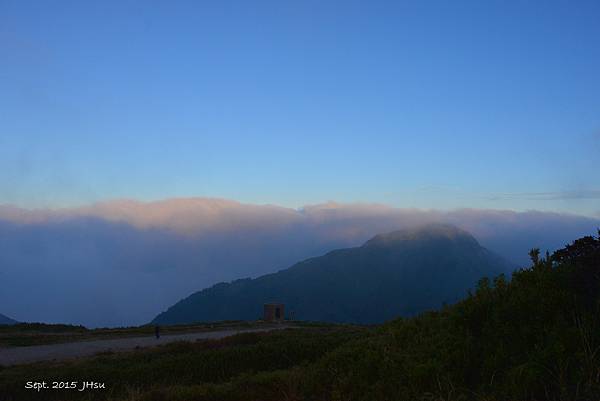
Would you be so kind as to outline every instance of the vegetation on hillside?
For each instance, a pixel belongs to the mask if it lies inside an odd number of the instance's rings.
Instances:
[[[456,400],[501,401],[521,400],[580,401],[600,400],[600,237],[583,237],[551,255],[540,257],[538,249],[531,251],[532,267],[515,272],[510,280],[502,276],[481,280],[476,290],[460,303],[410,319],[397,319],[380,326],[360,329],[349,325],[332,328],[295,329],[265,334],[246,334],[221,341],[174,345],[122,355],[108,355],[74,362],[34,364],[0,370],[0,394],[7,400],[59,399],[164,400],[262,401],[299,400],[313,401],[406,400],[452,401]],[[22,390],[25,380],[45,378],[105,381],[110,390],[82,393],[70,392],[37,394]]]
[[[535,258],[532,268],[516,271],[509,283],[502,275],[491,281],[483,278],[475,292],[462,302],[438,312],[431,312],[412,319],[398,319],[382,326],[374,335],[341,348],[322,358],[310,371],[314,386],[308,393],[325,395],[330,399],[359,400],[425,399],[446,400],[600,400],[600,238],[585,237],[543,259]]]

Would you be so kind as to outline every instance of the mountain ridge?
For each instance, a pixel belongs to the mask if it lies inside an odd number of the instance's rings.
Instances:
[[[333,250],[321,256],[307,259],[282,270],[253,279],[241,279],[226,283],[220,283],[192,294],[156,317],[152,323],[160,324],[188,323],[194,321],[229,320],[252,320],[260,317],[262,304],[274,301],[284,302],[288,311],[293,310],[297,319],[358,323],[377,323],[399,315],[408,316],[458,300],[482,277],[510,272],[515,266],[481,246],[474,237],[467,232],[448,224],[431,224],[414,229],[400,230],[376,236],[358,247]]]

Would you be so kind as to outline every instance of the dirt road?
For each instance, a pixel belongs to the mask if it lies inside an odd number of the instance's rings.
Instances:
[[[110,351],[114,352],[132,350],[138,347],[150,347],[177,341],[193,341],[203,339],[218,339],[246,332],[262,332],[287,328],[287,325],[267,328],[251,329],[227,330],[169,335],[161,335],[159,339],[153,337],[140,337],[85,341],[57,344],[8,348],[0,348],[0,365],[6,366],[41,361],[66,359],[93,355],[98,353]]]

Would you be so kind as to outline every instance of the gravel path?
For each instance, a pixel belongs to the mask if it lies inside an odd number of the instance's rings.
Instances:
[[[6,366],[41,361],[66,359],[93,355],[98,353],[110,351],[114,352],[131,350],[137,347],[150,347],[178,341],[193,341],[201,339],[218,339],[246,332],[262,332],[287,328],[287,325],[267,328],[251,329],[227,330],[169,335],[161,335],[159,339],[153,337],[138,337],[103,340],[97,340],[35,346],[6,348],[0,348],[0,365]]]

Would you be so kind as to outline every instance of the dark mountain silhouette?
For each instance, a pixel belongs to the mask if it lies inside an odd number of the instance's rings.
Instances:
[[[10,325],[18,323],[18,322],[2,314],[0,314],[0,325]]]
[[[274,301],[285,303],[287,312],[294,311],[295,319],[339,322],[378,323],[397,316],[408,316],[458,300],[483,277],[512,272],[515,266],[484,248],[467,232],[450,225],[435,224],[376,236],[360,247],[336,250],[325,255],[300,262],[287,269],[253,279],[245,279],[219,284],[195,293],[172,306],[153,320],[154,324],[169,324],[236,319],[251,320],[261,317],[263,303]]]

